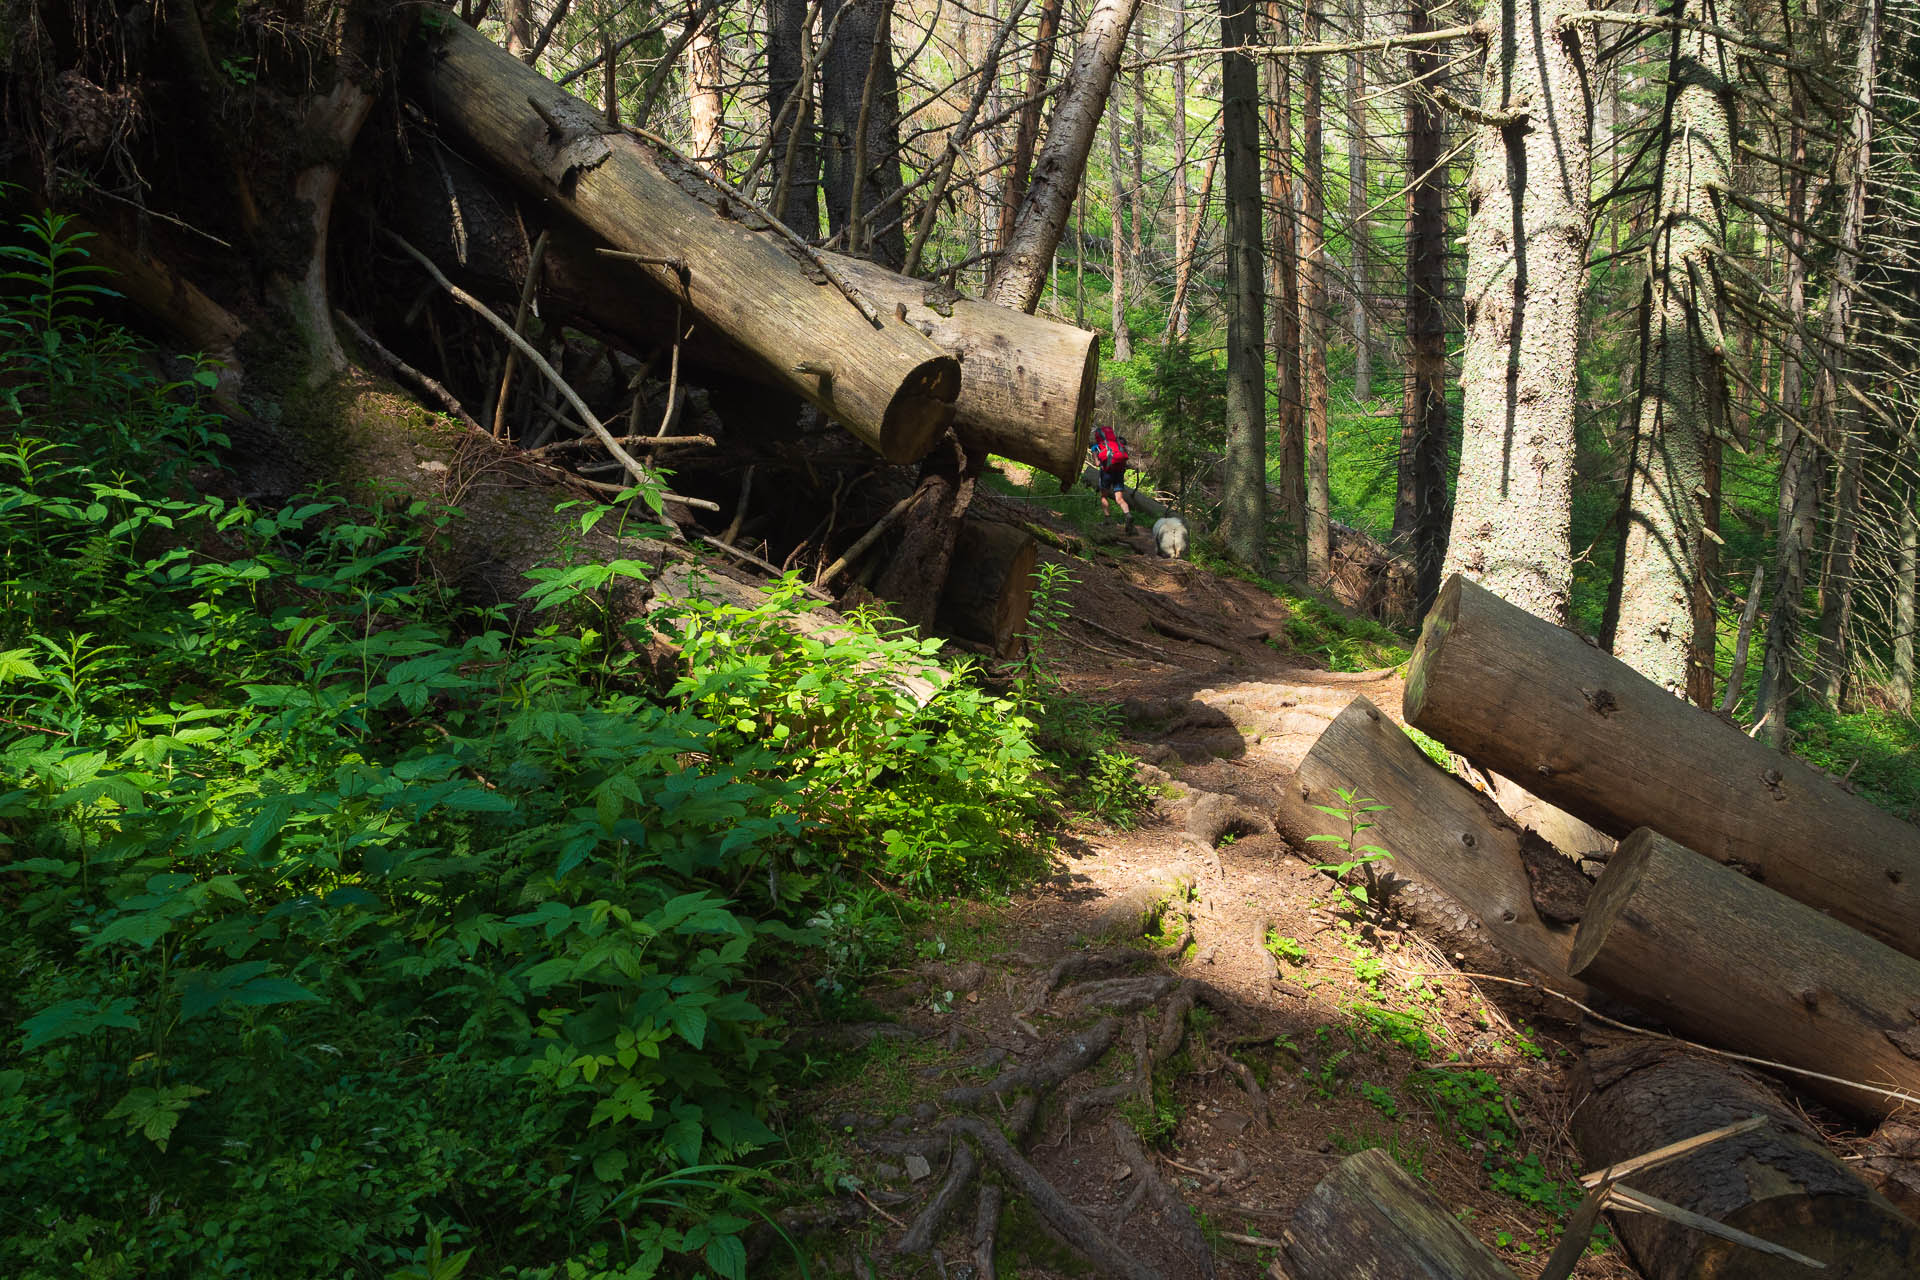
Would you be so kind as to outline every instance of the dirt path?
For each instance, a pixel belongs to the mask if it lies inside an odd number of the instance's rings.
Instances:
[[[1464,977],[1441,952],[1409,933],[1357,924],[1335,887],[1270,828],[1274,795],[1322,728],[1359,694],[1398,717],[1401,685],[1391,673],[1358,678],[1315,670],[1264,641],[1285,634],[1286,606],[1257,590],[1186,564],[1124,554],[1080,571],[1053,657],[1068,688],[1121,708],[1128,747],[1160,795],[1134,831],[1085,826],[1064,839],[1059,873],[1008,904],[955,906],[922,939],[923,964],[891,976],[875,999],[890,1020],[843,1076],[807,1096],[817,1177],[857,1181],[862,1220],[806,1242],[820,1274],[981,1277],[990,1258],[998,1276],[1088,1275],[1079,1255],[1112,1250],[1099,1274],[1264,1276],[1291,1210],[1342,1156],[1368,1146],[1384,1146],[1524,1277],[1536,1275],[1551,1248],[1575,1162],[1566,1133],[1570,1061],[1531,992]],[[1576,1274],[1589,1280],[1631,1275],[1617,1246],[1589,1255]],[[977,1130],[1005,1136],[1010,1160],[996,1160]]]

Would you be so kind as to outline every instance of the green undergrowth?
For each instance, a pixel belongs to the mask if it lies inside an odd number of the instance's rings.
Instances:
[[[650,619],[679,656],[663,674],[613,608],[613,592],[648,566],[624,559],[550,562],[516,609],[472,609],[441,588],[430,550],[460,516],[416,502],[372,506],[321,493],[271,511],[203,494],[220,425],[199,403],[213,373],[165,384],[135,342],[88,313],[97,284],[80,238],[51,216],[23,224],[0,312],[0,399],[15,427],[0,453],[0,885],[7,1049],[0,1066],[0,1274],[11,1276],[648,1276],[660,1270],[738,1276],[795,1072],[768,998],[841,989],[904,944],[887,908],[903,894],[982,893],[1012,885],[1044,864],[1057,798],[1028,706],[952,671],[922,707],[897,677],[934,661],[933,646],[862,618],[833,641],[800,636],[780,621],[804,602],[790,580],[756,610],[698,603]],[[576,511],[581,530],[638,532],[650,516],[644,500]]]

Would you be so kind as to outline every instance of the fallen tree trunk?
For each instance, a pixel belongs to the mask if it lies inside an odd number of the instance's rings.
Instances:
[[[904,319],[962,363],[961,389],[955,407],[954,432],[971,453],[993,453],[1042,469],[1067,484],[1082,469],[1090,436],[1099,368],[1099,337],[1091,331],[967,297],[941,285],[913,279],[862,259],[828,255],[835,265],[891,314],[904,307]]]
[[[1920,1229],[1869,1188],[1818,1139],[1806,1122],[1756,1077],[1729,1064],[1697,1057],[1642,1038],[1602,1034],[1590,1036],[1584,1069],[1592,1092],[1573,1112],[1574,1135],[1589,1168],[1609,1165],[1757,1114],[1768,1124],[1706,1146],[1678,1160],[1636,1172],[1627,1181],[1635,1189],[1829,1264],[1819,1275],[1892,1279],[1920,1274]],[[1745,1248],[1660,1217],[1638,1213],[1616,1215],[1616,1226],[1647,1280],[1803,1280],[1813,1273],[1800,1264]]]
[[[1554,988],[1576,994],[1585,989],[1568,976],[1574,934],[1567,921],[1579,918],[1586,883],[1569,861],[1509,821],[1489,799],[1439,769],[1386,715],[1365,698],[1357,696],[1323,732],[1283,790],[1281,821],[1286,833],[1297,840],[1302,833],[1347,835],[1348,823],[1311,806],[1339,807],[1341,788],[1387,806],[1359,817],[1373,826],[1358,841],[1388,848],[1393,870],[1444,893],[1479,918],[1487,935],[1504,951],[1547,979]],[[1335,846],[1319,845],[1329,861],[1342,858]]]
[[[1346,1158],[1314,1188],[1296,1211],[1282,1238],[1286,1272],[1294,1280],[1356,1280],[1374,1277],[1389,1280],[1513,1280],[1513,1275],[1489,1248],[1466,1231],[1449,1210],[1410,1177],[1383,1149],[1369,1148]]]
[[[1024,631],[1032,595],[1039,543],[1028,531],[1005,523],[969,519],[961,525],[935,623],[941,631],[989,646],[998,657],[1013,657]]]
[[[1622,841],[1596,885],[1576,937],[1570,964],[1574,974],[1659,1016],[1691,1039],[1836,1077],[1899,1090],[1920,1104],[1920,963],[1643,827]],[[1794,1087],[1856,1114],[1882,1120],[1899,1100],[1816,1076],[1793,1075]]]
[[[1694,707],[1581,640],[1458,576],[1448,582],[1425,623],[1404,693],[1405,719],[1490,771],[1496,771],[1613,836],[1646,825],[1715,860],[1735,865],[1769,886],[1911,955],[1920,955],[1920,831],[1844,791],[1809,767],[1748,737],[1710,712]]]
[[[411,85],[439,126],[530,193],[554,204],[613,246],[633,253],[648,278],[761,361],[775,382],[812,402],[892,462],[923,457],[950,422],[961,379],[958,362],[905,322],[886,314],[875,323],[832,282],[815,283],[821,273],[761,219],[690,168],[684,171],[622,131],[610,131],[597,114],[460,22],[445,20],[423,29],[427,46],[413,64]]]

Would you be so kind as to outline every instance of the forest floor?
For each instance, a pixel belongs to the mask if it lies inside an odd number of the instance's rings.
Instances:
[[[1128,539],[1114,526],[1091,534],[1090,559],[1046,554],[1076,572],[1065,619],[1047,651],[1052,673],[1073,694],[1119,707],[1125,743],[1157,797],[1131,830],[1082,819],[1060,839],[1054,875],[1006,901],[948,903],[922,932],[918,965],[886,973],[871,987],[872,1037],[796,1100],[794,1145],[820,1186],[856,1184],[873,1211],[835,1236],[814,1234],[805,1245],[818,1275],[980,1277],[987,1232],[995,1274],[1028,1277],[1088,1274],[1086,1264],[1060,1243],[1061,1225],[1005,1166],[971,1177],[971,1158],[949,1136],[974,1113],[1010,1136],[1039,1176],[1119,1251],[1168,1277],[1266,1275],[1291,1212],[1345,1154],[1383,1146],[1524,1278],[1538,1274],[1578,1193],[1567,1120],[1573,1101],[1571,1026],[1532,988],[1463,974],[1447,954],[1407,930],[1363,921],[1313,863],[1335,859],[1331,844],[1294,848],[1271,828],[1275,795],[1323,727],[1358,695],[1399,719],[1402,681],[1392,672],[1346,674],[1314,669],[1283,650],[1287,605],[1253,586],[1153,555],[1144,531]],[[1590,1280],[1634,1275],[1610,1238],[1575,1274]],[[978,1213],[973,1182],[1005,1185],[1004,1209]],[[935,1248],[899,1252],[909,1227]]]

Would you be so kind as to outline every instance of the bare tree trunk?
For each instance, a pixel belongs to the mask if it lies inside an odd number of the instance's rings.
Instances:
[[[1108,111],[1111,277],[1110,298],[1114,359],[1123,362],[1132,359],[1132,344],[1125,311],[1125,239],[1122,216],[1124,201],[1120,114],[1117,102],[1111,102]]]
[[[1303,143],[1304,191],[1300,241],[1304,375],[1306,394],[1306,466],[1305,569],[1310,583],[1324,584],[1331,572],[1330,488],[1328,470],[1327,314],[1324,222],[1325,214],[1322,55],[1310,54],[1304,58]],[[1308,0],[1304,41],[1310,45],[1321,40],[1324,19],[1320,0]]]
[[[1817,420],[1838,449],[1831,561],[1822,589],[1823,604],[1816,668],[1820,694],[1828,704],[1838,706],[1849,667],[1861,489],[1865,443],[1855,423],[1857,414],[1844,392],[1852,374],[1847,365],[1846,345],[1852,332],[1853,293],[1858,276],[1871,166],[1881,0],[1864,0],[1861,6],[1844,220],[1824,317],[1826,342],[1822,344],[1820,381],[1815,393]]]
[[[1293,573],[1304,569],[1304,535],[1306,516],[1304,417],[1300,376],[1301,349],[1296,214],[1292,161],[1291,115],[1292,91],[1292,59],[1269,59],[1265,64],[1267,76],[1267,128],[1274,141],[1268,176],[1272,221],[1270,291],[1278,300],[1271,310],[1271,343],[1276,385],[1276,438],[1280,535],[1286,550],[1284,568]],[[1287,43],[1286,16],[1280,0],[1267,0],[1266,11],[1271,40],[1280,45]]]
[[[1493,19],[1482,102],[1484,121],[1476,124],[1474,172],[1469,193],[1466,350],[1463,360],[1463,444],[1446,572],[1462,571],[1530,611],[1562,625],[1569,617],[1572,575],[1570,529],[1580,294],[1584,283],[1590,179],[1589,103],[1578,50],[1579,28],[1561,24],[1583,7],[1579,0],[1503,0]]]
[[[879,228],[866,228],[859,210],[876,208],[901,189],[898,92],[891,40],[891,0],[840,0],[839,33],[822,69],[822,111],[824,164],[829,234],[841,236],[845,251],[865,253],[870,241],[873,257],[898,270],[905,260],[905,227],[896,215]],[[851,243],[858,234],[862,244]]]
[[[1194,263],[1204,225],[1205,212],[1208,206],[1224,139],[1224,133],[1216,139],[1208,157],[1186,239],[1176,249],[1175,260],[1176,266],[1174,294],[1166,328],[1163,333],[1163,345],[1175,338],[1176,318],[1185,318],[1188,312],[1187,304]]]
[[[1372,359],[1368,302],[1368,250],[1365,212],[1368,206],[1366,97],[1363,53],[1357,50],[1347,54],[1348,142],[1348,231],[1351,247],[1351,325],[1355,344],[1354,367],[1354,397],[1364,403],[1372,398]],[[1359,39],[1367,27],[1366,0],[1351,0],[1349,37]]]
[[[1894,700],[1901,711],[1912,714],[1913,702],[1917,567],[1920,563],[1920,510],[1916,510],[1917,487],[1909,482],[1902,502],[1894,580],[1892,663],[1892,689]]]
[[[1175,230],[1176,276],[1180,276],[1191,265],[1185,247],[1188,243],[1189,197],[1186,175],[1189,141],[1187,125],[1187,68],[1183,57],[1187,17],[1184,0],[1173,0],[1174,35],[1170,52],[1176,59],[1173,65],[1174,89],[1172,106],[1175,161],[1172,172]],[[1171,318],[1170,331],[1176,338],[1185,338],[1189,332],[1189,318],[1183,295],[1176,299]]]
[[[808,0],[768,0],[769,39],[767,50],[769,84],[767,102],[768,120],[777,123],[785,103],[798,91],[800,96],[795,113],[775,132],[771,152],[776,186],[783,171],[790,141],[793,149],[793,165],[775,215],[802,238],[813,241],[819,237],[819,179],[820,159],[814,133],[814,94],[812,84],[800,85],[805,66],[803,48],[812,35],[807,29]]]
[[[1648,289],[1638,434],[1630,485],[1628,524],[1621,560],[1621,605],[1613,652],[1634,669],[1679,696],[1686,696],[1695,645],[1694,595],[1704,575],[1713,495],[1708,456],[1722,371],[1721,336],[1711,284],[1726,246],[1720,201],[1730,185],[1733,131],[1725,52],[1719,39],[1694,30],[1676,34],[1670,67],[1656,231]]]
[[[1134,266],[1132,286],[1135,297],[1145,297],[1149,286],[1145,271],[1145,249],[1150,236],[1145,231],[1144,148],[1144,106],[1146,98],[1144,71],[1138,60],[1145,57],[1144,24],[1136,24],[1132,32],[1136,60],[1132,83],[1131,171],[1129,189],[1131,258]]]
[[[1809,429],[1794,419],[1802,413],[1803,332],[1806,324],[1805,262],[1808,146],[1804,123],[1807,105],[1800,77],[1789,77],[1791,125],[1789,149],[1786,246],[1786,310],[1790,321],[1782,342],[1780,460],[1776,547],[1778,579],[1768,621],[1753,713],[1755,734],[1776,747],[1784,742],[1787,715],[1792,698],[1801,619],[1814,538],[1820,474],[1819,455]]]
[[[1266,474],[1260,186],[1261,162],[1258,72],[1250,56],[1228,53],[1222,57],[1222,119],[1227,251],[1227,455],[1221,533],[1237,558],[1251,568],[1264,567]],[[1229,49],[1251,45],[1256,41],[1252,0],[1221,0],[1222,46]]]
[[[999,219],[999,242],[1004,245],[1010,239],[1017,207],[1025,195],[1039,130],[1041,96],[1050,80],[1062,0],[1044,0],[1037,35],[1028,69],[1024,103],[1019,114],[1011,168],[1005,184]],[[991,69],[983,69],[983,74],[992,74]]]
[[[1441,166],[1445,135],[1437,103],[1428,93],[1408,94],[1408,168],[1407,277],[1407,358],[1394,532],[1398,541],[1410,542],[1415,562],[1418,611],[1424,617],[1439,590],[1446,551],[1450,511],[1447,490],[1448,436],[1446,318],[1446,176]],[[1441,72],[1441,56],[1432,46],[1412,45],[1408,55],[1409,78],[1429,86]],[[1408,30],[1418,33],[1434,29],[1434,0],[1412,0]]]
[[[505,0],[504,15],[506,36],[504,46],[509,53],[522,60],[530,62],[534,38],[532,29],[530,8],[531,0]]]
[[[687,45],[687,91],[691,136],[691,155],[724,181],[727,177],[724,161],[723,110],[721,91],[724,75],[718,38],[718,14],[710,9],[700,21],[696,32]],[[701,18],[700,0],[691,0],[689,21]]]
[[[1034,169],[1034,175],[985,290],[986,300],[1030,312],[1036,307],[1085,169],[1095,134],[1140,0],[1096,0],[1080,45],[1049,122],[1048,138]]]

